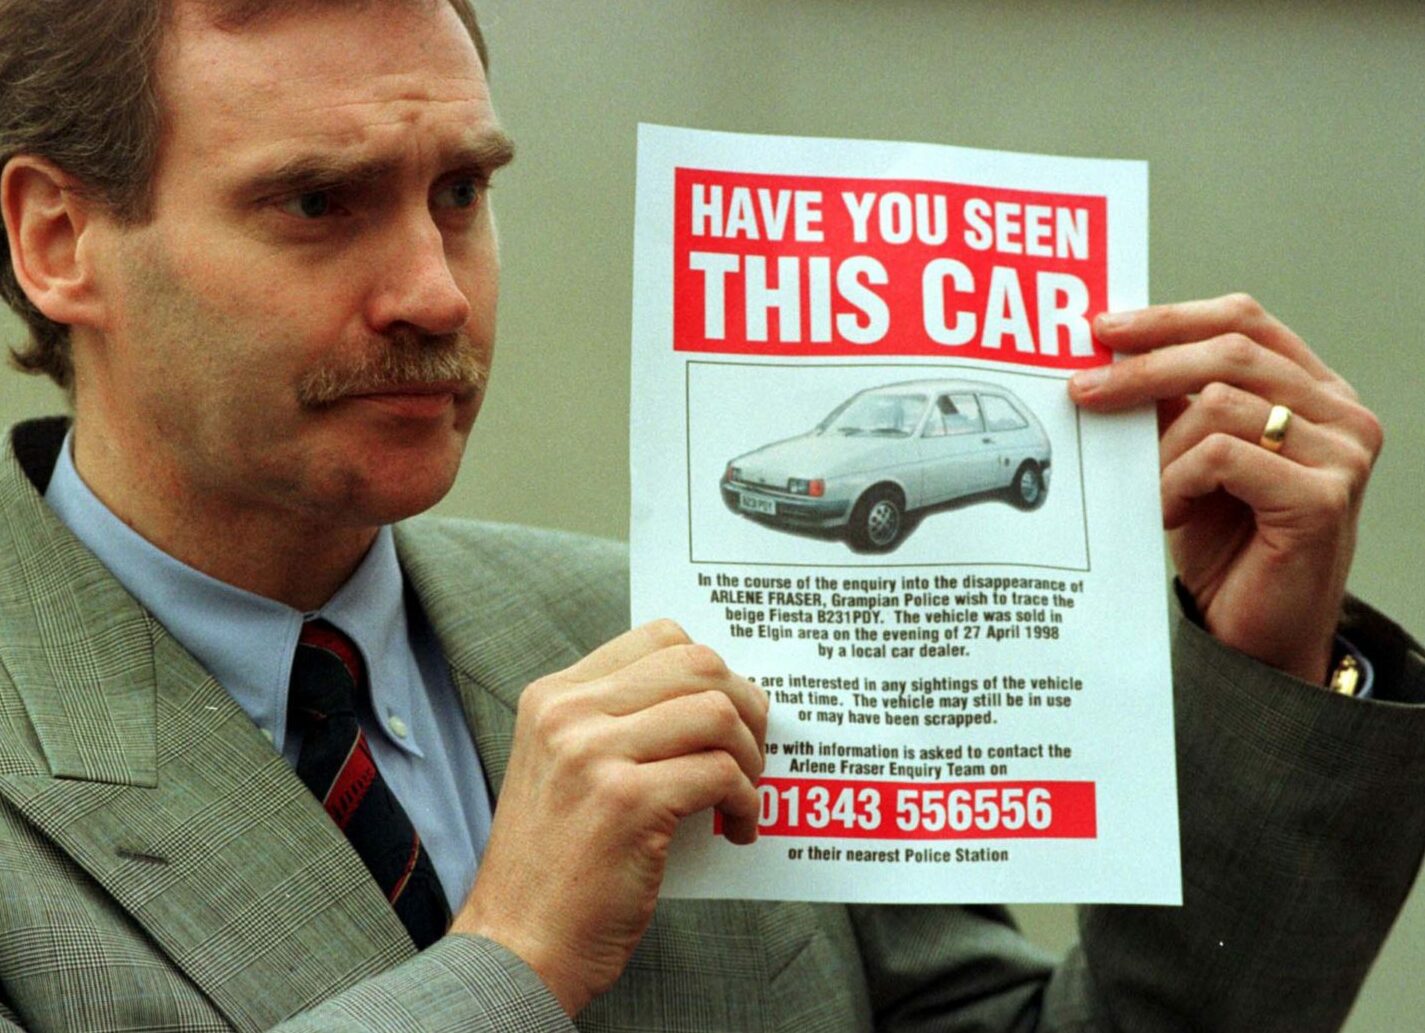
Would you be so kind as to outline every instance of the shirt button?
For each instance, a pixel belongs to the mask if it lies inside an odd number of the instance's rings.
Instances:
[[[405,721],[398,716],[394,715],[388,715],[388,726],[391,732],[399,738],[404,739],[408,733],[408,727]]]

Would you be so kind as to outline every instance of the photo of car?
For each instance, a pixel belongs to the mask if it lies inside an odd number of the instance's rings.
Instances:
[[[918,511],[980,496],[1004,498],[1024,510],[1034,510],[1044,502],[1051,476],[1051,445],[1039,419],[1011,390],[991,383],[959,379],[926,379],[887,384],[860,391],[841,403],[814,429],[735,457],[726,465],[720,485],[723,502],[736,514],[783,529],[842,534],[857,551],[884,552],[895,548],[915,525]]]

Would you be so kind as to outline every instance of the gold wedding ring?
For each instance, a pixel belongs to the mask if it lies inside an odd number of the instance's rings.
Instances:
[[[1276,404],[1271,407],[1266,423],[1259,440],[1259,444],[1264,448],[1274,453],[1280,452],[1283,446],[1284,440],[1293,415],[1291,409],[1284,405]]]

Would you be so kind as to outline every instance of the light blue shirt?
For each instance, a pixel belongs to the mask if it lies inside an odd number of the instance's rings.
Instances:
[[[79,476],[71,458],[72,431],[66,438],[44,498],[61,520],[98,558],[116,579],[214,676],[293,767],[302,743],[286,726],[289,679],[303,620],[321,616],[350,637],[357,645],[368,671],[371,697],[360,716],[377,768],[405,809],[429,853],[454,914],[468,894],[492,819],[489,791],[440,646],[413,593],[407,591],[390,527],[383,527],[356,571],[320,610],[310,614],[221,582],[173,558],[136,533],[104,505]]]

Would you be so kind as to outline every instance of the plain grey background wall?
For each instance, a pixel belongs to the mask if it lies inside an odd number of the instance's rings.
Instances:
[[[528,0],[484,0],[478,5],[492,47],[495,99],[521,153],[495,190],[505,266],[499,343],[491,392],[459,483],[442,511],[625,536],[627,519],[628,351],[635,124],[641,120],[740,131],[932,141],[1004,149],[1150,160],[1153,298],[1160,301],[1249,290],[1306,338],[1326,360],[1350,379],[1387,425],[1387,442],[1365,511],[1352,588],[1418,631],[1425,627],[1425,562],[1420,557],[1425,439],[1421,370],[1425,331],[1425,5],[1414,3],[954,3],[925,0],[761,2],[710,0],[622,0],[618,5]],[[1352,1033],[1419,1029],[1425,1007],[1425,898],[1416,890],[1347,1028]],[[45,383],[0,373],[0,422],[59,409],[63,399]],[[1030,907],[1021,913],[1036,939],[1063,944],[1073,931],[1064,909]],[[10,343],[21,333],[8,314],[0,318],[0,337]]]

